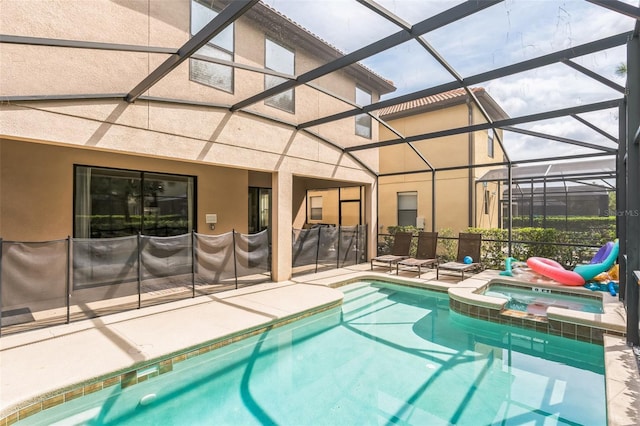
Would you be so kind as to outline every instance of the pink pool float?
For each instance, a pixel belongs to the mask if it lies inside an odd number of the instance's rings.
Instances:
[[[554,280],[562,284],[570,286],[581,286],[585,284],[585,279],[579,274],[573,271],[567,270],[559,263],[551,259],[540,257],[530,257],[526,262],[528,267],[534,271],[544,276]]]

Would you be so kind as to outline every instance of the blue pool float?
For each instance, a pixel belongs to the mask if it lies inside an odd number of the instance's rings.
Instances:
[[[590,261],[590,264],[602,263],[609,255],[613,249],[614,245],[614,242],[608,242],[604,245],[603,245]]]
[[[614,264],[617,259],[619,250],[619,242],[617,239],[613,244],[611,248],[601,262],[582,265],[577,265],[573,271],[583,277],[585,281],[591,280],[601,273],[609,270]],[[598,252],[594,258],[599,257],[603,257],[601,251],[606,252],[607,250],[605,244]]]

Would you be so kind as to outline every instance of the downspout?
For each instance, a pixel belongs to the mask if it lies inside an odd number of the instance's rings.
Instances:
[[[474,163],[474,133],[469,131],[468,136],[468,206],[468,226],[471,227],[475,226],[474,221],[474,195],[473,168],[471,167]],[[468,113],[468,125],[473,126],[473,106],[470,98],[468,97],[467,101]]]

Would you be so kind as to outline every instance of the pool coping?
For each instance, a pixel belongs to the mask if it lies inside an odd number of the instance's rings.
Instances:
[[[61,351],[65,350],[63,339],[67,337],[78,338],[97,328],[109,329],[112,334],[116,332],[116,327],[123,327],[170,311],[184,314],[189,310],[217,305],[214,309],[232,304],[247,315],[252,313],[259,318],[249,327],[239,327],[229,332],[223,332],[213,339],[195,341],[190,345],[151,356],[138,356],[135,361],[124,364],[115,362],[108,372],[100,372],[101,366],[95,365],[96,373],[79,380],[70,380],[66,382],[58,377],[57,384],[48,383],[44,391],[31,388],[31,393],[18,398],[4,395],[9,388],[3,382],[3,403],[0,409],[0,426],[11,425],[41,411],[118,384],[123,388],[131,386],[172,370],[175,364],[224,346],[325,311],[342,306],[343,292],[323,286],[307,285],[293,282],[264,284],[181,301],[103,317],[85,321],[2,337],[0,341],[0,355],[4,355],[13,350],[28,354],[37,352],[40,345],[58,345]],[[284,292],[299,287],[297,294],[312,293],[315,300],[302,301],[282,300]],[[27,369],[27,365],[23,364],[23,373],[30,376],[30,383],[41,388],[46,381],[46,375],[40,381],[39,373]],[[49,370],[74,368],[65,363],[63,359],[57,359],[57,365],[46,366]],[[121,348],[113,347],[107,349],[112,353]],[[9,380],[16,381],[16,373]],[[4,379],[6,366],[2,371]],[[5,398],[10,400],[5,404]]]
[[[340,306],[343,298],[334,293],[335,299],[321,303],[314,302],[303,309],[283,313],[281,308],[275,309],[279,314],[261,324],[235,331],[170,353],[136,362],[105,374],[98,375],[58,388],[54,391],[36,392],[20,401],[0,408],[0,426],[13,424],[22,416],[27,417],[40,411],[90,393],[115,385],[131,385],[171,370],[173,363],[182,361],[236,341],[253,336],[267,329],[279,326]],[[327,287],[341,294],[336,288],[361,280],[381,280],[397,284],[449,293],[450,301],[454,298],[474,299],[474,292],[496,278],[505,279],[495,271],[484,271],[457,283],[431,279],[429,273],[422,274],[428,278],[399,276],[394,274],[369,271],[368,264],[297,277],[283,283],[269,283],[226,292],[213,296],[205,296],[151,307],[125,314],[115,314],[101,318],[101,326],[134,320],[138,317],[152,316],[170,309],[184,309],[209,303],[216,303],[233,298],[248,297],[245,308],[255,310],[256,306],[266,307],[255,301],[258,293],[265,293],[295,285],[313,286],[317,291],[322,287]],[[603,336],[605,367],[608,425],[640,425],[640,376],[636,356],[623,337],[605,332]],[[0,342],[0,351],[23,347],[30,347],[36,350],[39,342],[55,339],[70,334],[79,333],[97,327],[94,319],[43,330],[21,333],[8,342],[4,336]],[[603,318],[578,315],[561,308],[552,308],[548,314],[562,321],[578,321],[584,324],[596,323]],[[478,302],[491,306],[503,305],[503,300],[496,302],[493,297],[475,294]],[[605,304],[605,314],[621,316],[620,303]],[[604,316],[605,322],[615,329],[620,328],[620,320]]]
[[[471,316],[499,323],[514,325],[564,337],[603,345],[603,337],[604,333],[621,337],[626,337],[626,321],[623,305],[619,302],[614,302],[604,297],[604,292],[596,292],[580,287],[562,286],[556,283],[548,282],[543,283],[522,281],[511,277],[491,274],[483,279],[477,278],[463,281],[455,288],[450,289],[451,306],[454,311]],[[558,307],[549,307],[546,312],[546,317],[517,311],[504,311],[507,300],[499,297],[483,294],[484,290],[494,283],[499,283],[514,287],[529,288],[533,287],[558,293],[600,300],[603,306],[603,313],[589,313]]]

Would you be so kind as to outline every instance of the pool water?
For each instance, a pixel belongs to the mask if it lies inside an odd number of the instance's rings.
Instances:
[[[466,317],[449,311],[448,295],[378,282],[358,282],[340,288],[345,293],[344,306],[287,325],[174,365],[174,370],[123,390],[115,386],[31,416],[19,424],[54,425],[367,425],[373,424],[438,425],[606,424],[603,347]],[[141,397],[156,394],[155,400],[145,406],[140,404]]]
[[[486,295],[507,299],[508,301],[504,308],[526,312],[536,315],[546,316],[546,312],[549,307],[557,307],[591,313],[603,313],[603,309],[602,300],[598,298],[591,298],[575,296],[554,292],[545,288],[536,290],[525,288],[518,288],[511,286],[505,286],[497,284],[491,284],[484,293]]]

